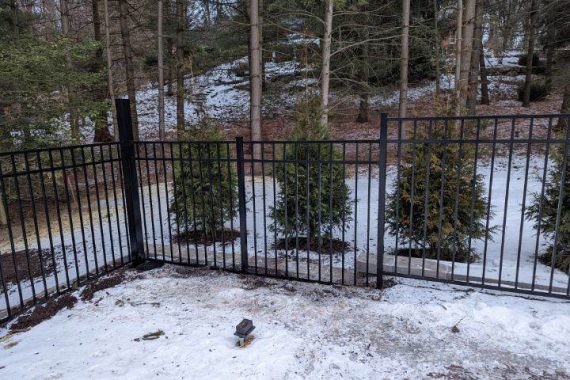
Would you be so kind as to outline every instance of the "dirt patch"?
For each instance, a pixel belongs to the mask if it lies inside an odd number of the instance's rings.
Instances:
[[[227,229],[222,230],[218,230],[214,233],[210,232],[210,233],[201,230],[185,232],[173,237],[176,242],[181,243],[201,244],[210,245],[214,243],[227,243],[231,242],[235,240],[240,236],[240,232],[235,230]]]
[[[441,249],[439,256],[439,261],[452,261],[462,263],[473,263],[480,259],[480,256],[471,251],[471,252],[465,250],[454,252],[450,249]],[[424,258],[424,250],[420,248],[414,248],[410,250],[405,248],[397,250],[397,253],[393,252],[392,254],[396,254],[399,256],[417,258]],[[425,258],[429,259],[438,260],[438,253],[437,249],[425,249]]]
[[[323,254],[340,254],[349,251],[350,245],[346,242],[336,239],[322,239],[314,238],[308,239],[304,237],[297,238],[279,239],[273,246],[274,249],[285,250],[307,250]]]
[[[19,317],[10,327],[10,332],[15,332],[25,330],[35,326],[46,320],[50,319],[60,311],[66,308],[71,309],[77,301],[76,297],[70,294],[66,294],[48,301],[46,304],[35,307],[31,313]]]
[[[44,249],[40,251],[36,249],[25,251],[20,251],[13,254],[8,254],[0,255],[0,258],[3,276],[6,283],[15,283],[24,280],[28,280],[32,278],[41,277],[42,273],[46,276],[53,273],[54,269],[52,256],[50,249]]]
[[[99,279],[94,282],[88,284],[82,292],[80,296],[83,301],[88,301],[92,300],[95,293],[102,290],[114,287],[122,283],[125,279],[125,275],[124,270],[116,272],[112,274]]]

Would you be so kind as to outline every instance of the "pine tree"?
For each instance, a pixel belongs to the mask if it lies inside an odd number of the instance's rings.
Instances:
[[[528,219],[534,221],[534,228],[541,234],[552,240],[546,250],[539,258],[542,263],[554,267],[567,273],[570,268],[570,210],[567,205],[570,203],[570,166],[568,162],[564,165],[564,148],[561,147],[554,151],[553,159],[554,165],[544,185],[544,195],[537,193],[533,195],[533,199],[530,206],[527,211],[526,215]],[[562,190],[563,194],[562,198],[560,197],[561,185],[563,183]],[[559,209],[560,211],[560,218],[558,219]],[[557,231],[557,223],[559,227]]]
[[[405,153],[404,164],[400,170],[400,181],[395,182],[393,191],[388,197],[387,220],[391,233],[400,235],[403,248],[411,242],[421,249],[422,256],[425,247],[427,258],[439,258],[444,260],[465,261],[474,261],[477,257],[469,245],[469,239],[476,240],[491,238],[494,229],[486,230],[486,199],[484,195],[484,187],[483,176],[478,174],[474,176],[474,148],[468,144],[435,143],[429,144],[425,143],[411,146]],[[434,131],[426,135],[431,139],[439,139],[443,141],[451,136],[451,132],[446,133],[434,127]]]
[[[297,234],[302,237],[310,247],[318,246],[327,250],[335,230],[342,230],[344,224],[351,220],[350,191],[344,180],[343,165],[317,162],[342,159],[342,154],[330,143],[305,143],[309,141],[328,141],[331,133],[328,128],[320,124],[320,99],[316,97],[307,97],[299,102],[296,125],[289,138],[298,142],[297,144],[289,144],[283,153],[283,161],[295,161],[299,164],[291,162],[277,165],[274,174],[280,190],[276,204],[270,212],[277,225],[270,227],[287,241]]]
[[[237,175],[231,175],[227,165],[228,152],[225,144],[211,142],[223,141],[223,136],[219,130],[207,122],[203,122],[185,136],[185,141],[192,141],[181,146],[181,160],[175,166],[174,196],[170,206],[170,209],[174,216],[174,220],[183,235],[190,237],[194,232],[194,225],[198,234],[193,239],[201,240],[218,239],[222,237],[218,232],[224,229],[224,223],[236,217],[238,204],[237,185]],[[208,143],[199,143],[207,139]]]

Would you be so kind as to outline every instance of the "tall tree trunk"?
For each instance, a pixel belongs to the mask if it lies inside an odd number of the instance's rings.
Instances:
[[[549,87],[552,85],[553,73],[553,69],[555,50],[554,42],[556,41],[556,30],[554,25],[548,25],[547,28],[547,32],[546,55],[546,68],[545,73],[546,79],[546,83]]]
[[[259,4],[258,0],[250,0],[249,6],[250,18],[250,53],[249,57],[250,61],[250,118],[251,140],[258,141],[262,140],[261,125],[261,112],[262,90],[262,50],[260,39],[260,31]],[[253,157],[258,160],[261,155],[261,150],[259,144],[254,145]]]
[[[486,67],[484,50],[482,47],[480,57],[480,68],[481,90],[481,104],[486,105],[490,105],[489,94],[488,85],[489,81],[488,80]]]
[[[222,1],[223,0],[217,0],[215,1],[216,9],[216,23],[219,23],[221,20],[223,16]]]
[[[458,0],[457,12],[456,29],[456,39],[455,43],[456,47],[456,56],[455,79],[455,113],[457,117],[461,114],[461,89],[460,84],[461,64],[462,54],[463,14],[463,0]]]
[[[100,44],[95,53],[95,60],[92,66],[93,71],[100,74],[104,67],[103,58],[103,54],[101,26],[101,21],[99,13],[99,0],[92,0],[92,12],[94,31],[94,39]],[[95,125],[94,142],[109,142],[114,140],[110,133],[107,122],[107,110],[101,110],[95,119]],[[101,83],[96,85],[94,90],[95,94],[94,94],[97,101],[104,102],[106,98],[106,87],[101,80]]]
[[[410,0],[402,0],[402,24],[401,47],[400,78],[399,110],[399,117],[406,117],[407,103],[408,77],[409,48],[408,44],[409,40],[409,29],[410,7]]]
[[[468,83],[470,75],[471,65],[471,60],[473,45],[475,18],[475,10],[476,0],[466,0],[463,18],[464,18],[463,28],[462,49],[462,54],[460,70],[460,80],[459,84],[460,90],[460,111],[461,113],[466,106],[466,102],[468,90]]]
[[[112,54],[111,47],[110,30],[109,15],[108,4],[108,0],[104,0],[105,31],[105,42],[106,48],[107,70],[108,92],[111,102],[112,115],[113,125],[113,133],[115,140],[118,140],[119,135],[118,130],[116,115],[115,96],[113,84],[112,63]]]
[[[69,112],[71,132],[72,139],[77,141],[80,137],[79,122],[79,117],[75,106],[73,105],[74,91],[72,83],[69,83],[66,89],[69,105],[68,113]],[[71,39],[70,30],[70,17],[68,0],[60,0],[61,23],[62,29],[62,33],[69,39]],[[71,70],[73,64],[69,51],[66,54],[66,64],[68,69]]]
[[[7,216],[3,200],[3,195],[1,189],[0,191],[0,225],[6,225],[7,223]]]
[[[440,96],[441,88],[441,41],[439,28],[438,17],[439,13],[438,0],[433,0],[434,21],[435,43],[435,69],[436,73],[435,84],[435,92],[436,100],[439,100]]]
[[[262,73],[262,91],[264,91],[267,85],[266,80],[266,62],[263,58],[263,45],[264,47],[263,37],[264,7],[263,0],[258,0],[259,10],[259,38],[260,50]]]
[[[329,106],[330,76],[330,70],[331,48],[332,36],[333,14],[334,7],[333,0],[325,0],[325,27],[322,44],[321,95],[321,115],[320,122],[322,126],[328,126]]]
[[[475,115],[476,111],[477,100],[479,80],[480,64],[480,59],[483,48],[482,43],[482,37],[483,31],[482,27],[483,17],[483,7],[482,0],[478,0],[476,3],[476,12],[475,16],[472,49],[470,61],[470,65],[468,85],[468,90],[466,102],[466,106],[468,114]]]
[[[173,58],[170,58],[167,63],[168,65],[167,76],[168,74],[167,81],[167,90],[166,95],[170,97],[174,96],[174,91],[173,87],[175,67]],[[167,37],[167,43],[168,49],[170,53],[170,56],[172,56],[175,49],[174,48],[174,41],[171,37]]]
[[[204,10],[204,15],[205,25],[206,27],[210,27],[211,25],[211,19],[210,4],[210,0],[203,0]]]
[[[369,43],[368,41],[370,37],[369,21],[369,11],[366,7],[364,11],[366,15],[366,20],[364,30],[360,38],[364,41],[362,48],[361,64],[362,66],[360,80],[361,84],[359,108],[359,112],[356,121],[360,123],[364,123],[369,121],[369,64],[368,66],[369,58]]]
[[[158,63],[158,102],[159,124],[159,137],[162,141],[165,137],[165,111],[164,88],[164,75],[163,60],[164,56],[163,51],[163,0],[158,0],[157,30],[158,48],[158,55],[157,59]]]
[[[563,99],[560,112],[564,114],[570,114],[570,82],[567,82],[564,88]],[[567,129],[565,128],[570,128],[569,122],[568,118],[559,118],[558,124],[557,125],[557,129],[560,131],[564,131]]]
[[[133,63],[133,55],[131,47],[130,35],[130,31],[128,23],[128,5],[127,0],[118,0],[119,4],[119,9],[120,27],[122,39],[122,47],[124,56],[126,76],[127,92],[131,105],[131,115],[133,127],[133,136],[135,140],[139,139],[138,117],[137,108],[135,77]]]
[[[176,0],[177,29],[176,30],[176,93],[177,115],[177,133],[180,139],[185,129],[185,94],[184,71],[184,35],[186,28],[186,0]]]
[[[531,85],[532,81],[533,61],[534,54],[535,36],[535,22],[538,4],[537,5],[537,0],[531,0],[528,29],[527,38],[528,45],[527,54],[527,60],[525,81],[524,85],[523,102],[523,107],[529,107],[530,105]]]

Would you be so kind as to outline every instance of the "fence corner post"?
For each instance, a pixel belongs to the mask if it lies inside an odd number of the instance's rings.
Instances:
[[[386,208],[385,202],[386,200],[386,187],[387,165],[388,132],[388,113],[381,113],[380,137],[379,142],[379,188],[378,211],[377,252],[377,266],[376,270],[377,278],[376,284],[378,289],[383,288],[383,277],[385,245],[384,246],[385,234]]]
[[[247,227],[246,204],[245,176],[244,159],[244,148],[243,137],[236,137],[237,168],[238,178],[238,191],[239,213],[240,235],[241,265],[242,272],[247,272],[249,267],[248,258],[249,260],[247,241]]]
[[[118,127],[121,158],[123,173],[122,183],[125,190],[128,230],[130,245],[130,254],[133,264],[137,265],[145,261],[145,256],[139,193],[138,188],[138,181],[135,160],[132,123],[129,100],[117,98],[115,101]]]

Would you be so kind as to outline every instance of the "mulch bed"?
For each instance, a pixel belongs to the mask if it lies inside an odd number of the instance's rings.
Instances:
[[[273,246],[274,249],[286,250],[292,250],[296,249],[303,250],[307,250],[319,253],[331,254],[338,254],[347,252],[350,248],[350,245],[346,242],[336,239],[321,239],[320,244],[318,238],[311,238],[309,242],[306,237],[298,237],[298,247],[297,244],[297,238],[293,237],[288,239],[279,239]],[[332,244],[332,253],[331,250],[331,242]]]
[[[570,255],[566,252],[562,252],[558,251],[554,261],[554,267],[559,270],[565,273],[569,273],[570,269]],[[551,267],[553,263],[552,262],[552,248],[550,247],[547,251],[538,257],[539,262],[547,266]]]
[[[107,276],[101,278],[95,281],[90,283],[85,287],[80,296],[83,301],[89,301],[93,299],[95,293],[102,290],[106,289],[111,288],[120,284],[125,280],[125,275],[124,270],[119,270]]]
[[[456,252],[454,257],[452,249],[444,249],[442,248],[440,252],[439,259],[441,261],[453,261],[461,263],[473,263],[480,259],[478,255],[472,252],[469,252],[464,250]],[[438,252],[437,249],[426,249],[425,254],[425,259],[432,259],[437,260],[438,256]],[[411,258],[423,258],[424,252],[422,248],[411,248]],[[398,250],[398,252],[392,252],[392,254],[396,254],[399,256],[410,257],[410,250],[407,248],[403,248]]]
[[[39,324],[44,321],[49,319],[56,315],[61,310],[66,308],[71,309],[77,301],[76,297],[70,294],[66,294],[48,301],[46,304],[37,306],[28,314],[19,317],[10,327],[10,332],[16,332],[26,330]]]
[[[174,240],[179,243],[193,243],[201,244],[210,245],[214,243],[228,243],[233,241],[240,237],[240,232],[235,230],[227,229],[222,230],[218,230],[214,233],[207,233],[204,231],[200,230],[181,233],[175,237],[173,236]]]
[[[42,277],[42,260],[43,262],[43,272],[46,276],[53,273],[54,269],[51,252],[49,249],[43,249],[41,252],[36,249],[26,251],[22,251],[16,252],[13,256],[11,253],[0,255],[0,261],[5,283],[16,283],[17,281],[28,280],[31,278]],[[29,259],[29,270],[28,267],[28,257]]]

